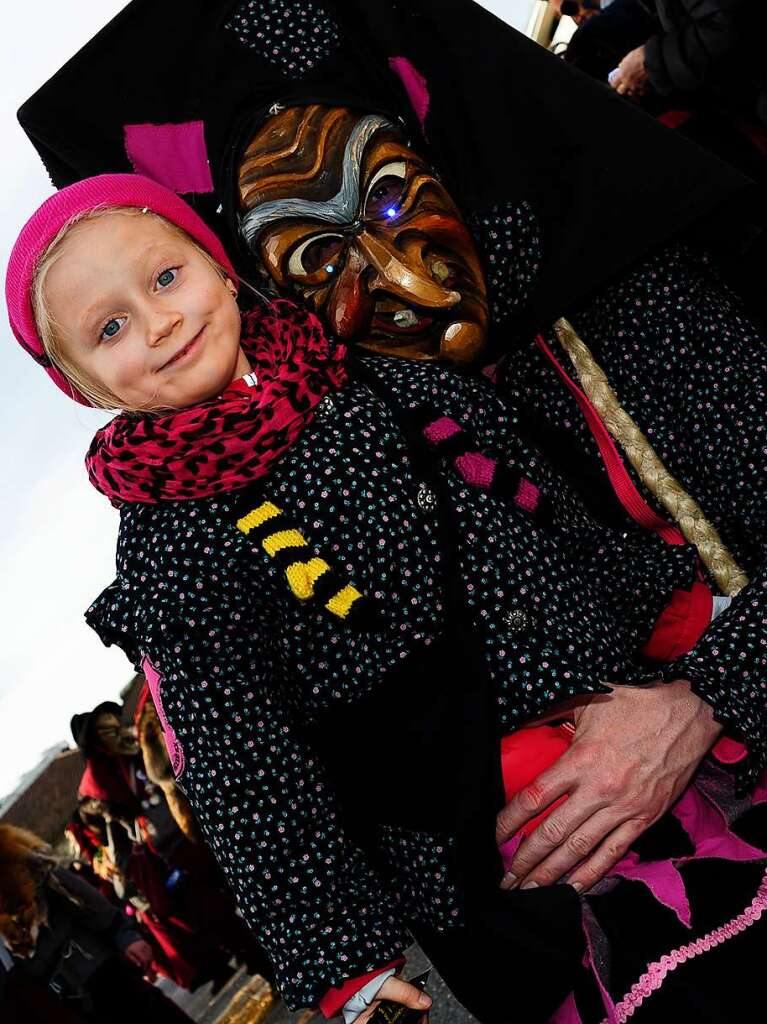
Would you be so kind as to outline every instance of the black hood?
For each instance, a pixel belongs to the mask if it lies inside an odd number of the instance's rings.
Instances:
[[[740,229],[733,205],[748,184],[739,174],[541,48],[469,0],[244,0],[135,0],[20,108],[19,118],[58,187],[103,171],[143,170],[182,193],[240,257],[240,270],[247,274],[246,255],[237,247],[234,172],[240,151],[274,103],[324,102],[383,112],[400,119],[415,149],[424,150],[468,217],[529,204],[541,235],[540,260],[522,312],[526,326],[539,327],[566,311],[648,251],[694,226],[704,238],[706,224]],[[410,96],[395,68],[408,68]]]

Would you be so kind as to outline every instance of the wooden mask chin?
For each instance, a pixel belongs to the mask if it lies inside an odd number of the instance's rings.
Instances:
[[[488,317],[486,288],[476,247],[452,198],[423,159],[408,146],[398,127],[381,115],[361,115],[344,108],[313,105],[279,110],[261,126],[246,149],[238,169],[241,233],[279,292],[300,297],[323,318],[336,338],[381,353],[419,359],[466,363],[474,359],[485,345]]]

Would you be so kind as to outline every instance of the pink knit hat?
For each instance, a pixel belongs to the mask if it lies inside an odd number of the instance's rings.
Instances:
[[[36,268],[41,257],[61,229],[75,216],[102,206],[123,206],[145,208],[160,215],[184,230],[222,266],[236,283],[239,279],[218,237],[184,200],[169,189],[146,177],[134,174],[105,174],[82,180],[55,193],[43,203],[24,226],[12,250],[6,274],[6,301],[11,328],[20,344],[68,396],[85,405],[91,405],[51,363],[46,355],[35,324],[31,301],[31,289]]]

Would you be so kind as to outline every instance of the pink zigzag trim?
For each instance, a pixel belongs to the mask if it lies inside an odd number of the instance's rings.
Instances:
[[[144,657],[141,667],[146,679],[161,725],[174,777],[178,778],[184,770],[185,762],[184,753],[173,729],[167,719],[162,701],[161,690],[161,678],[159,672],[152,664],[148,657]]]
[[[647,970],[631,988],[621,1001],[615,1004],[614,1015],[604,1018],[601,1024],[610,1024],[613,1019],[619,1024],[624,1024],[649,996],[660,989],[668,973],[687,961],[701,955],[742,932],[760,920],[763,913],[767,908],[767,872],[765,872],[756,895],[749,906],[739,915],[720,927],[711,931],[696,941],[683,945],[649,965]]]

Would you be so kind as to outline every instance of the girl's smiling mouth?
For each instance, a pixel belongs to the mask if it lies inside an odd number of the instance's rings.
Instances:
[[[176,364],[185,359],[191,354],[199,349],[199,344],[205,329],[204,325],[193,338],[179,351],[164,364],[161,366],[157,372],[160,372]]]

